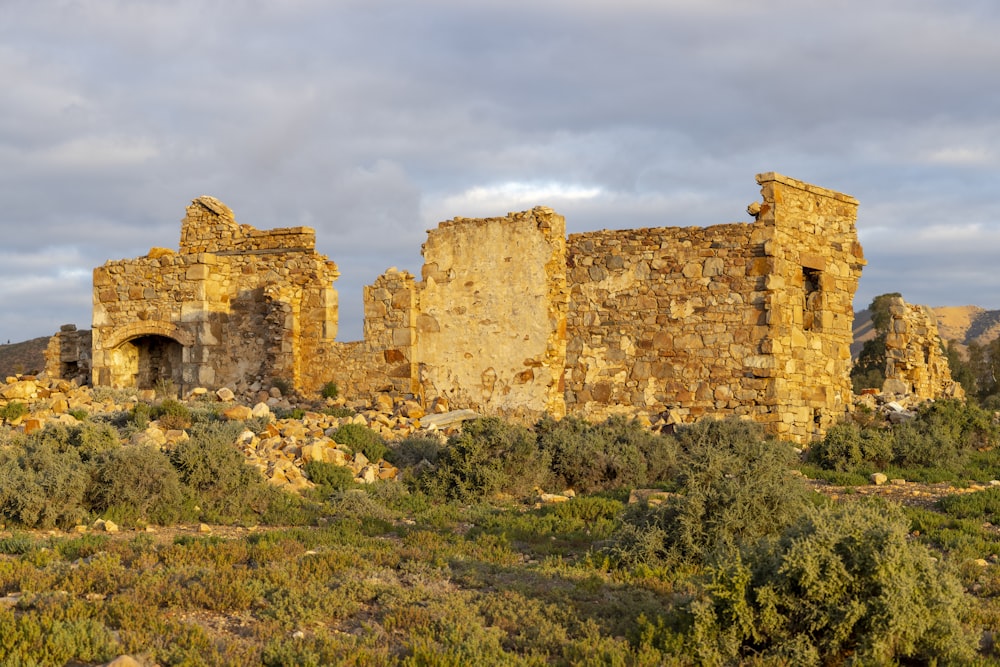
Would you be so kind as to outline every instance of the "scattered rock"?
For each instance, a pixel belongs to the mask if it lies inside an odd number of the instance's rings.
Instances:
[[[237,405],[223,411],[222,416],[229,420],[236,421],[245,421],[252,418],[253,414],[251,408],[241,405]]]
[[[112,521],[98,518],[92,525],[93,530],[111,533],[115,533],[119,532],[119,527]]]

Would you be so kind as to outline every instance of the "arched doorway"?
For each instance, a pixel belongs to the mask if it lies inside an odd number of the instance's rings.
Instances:
[[[183,346],[177,341],[169,337],[157,335],[147,335],[133,338],[120,344],[113,352],[113,385],[121,387],[134,387],[138,389],[153,389],[171,383],[177,388],[181,388]]]

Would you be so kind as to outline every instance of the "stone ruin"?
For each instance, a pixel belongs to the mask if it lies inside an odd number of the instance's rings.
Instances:
[[[44,353],[46,374],[50,377],[76,381],[78,385],[88,384],[91,379],[91,357],[92,339],[90,330],[78,330],[75,324],[66,324],[61,327],[59,332],[50,338]]]
[[[755,221],[712,226],[609,230],[566,235],[564,218],[545,206],[497,218],[448,220],[427,233],[421,277],[391,268],[364,290],[364,340],[337,342],[337,265],[315,250],[315,231],[306,227],[259,230],[237,223],[231,210],[213,197],[199,197],[186,209],[178,251],[154,247],[144,258],[110,261],[95,269],[91,365],[94,385],[148,388],[167,382],[183,394],[195,386],[226,387],[245,392],[283,382],[304,394],[318,393],[326,383],[335,382],[344,398],[373,400],[386,391],[418,401],[523,419],[571,414],[596,420],[620,413],[666,424],[689,423],[705,416],[741,416],[764,424],[771,434],[799,443],[818,437],[852,406],[850,380],[853,298],[865,259],[855,231],[856,199],[775,173],[757,175],[763,200],[747,208]],[[74,331],[58,335],[48,368],[64,372],[84,357],[68,341]]]
[[[888,305],[890,319],[886,336],[886,363],[882,393],[887,397],[904,396],[917,401],[942,397],[965,398],[965,392],[961,385],[953,380],[942,340],[938,332],[935,315],[931,309],[925,306],[907,304],[901,297],[893,297]]]

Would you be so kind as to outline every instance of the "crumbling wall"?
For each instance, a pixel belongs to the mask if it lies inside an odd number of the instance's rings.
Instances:
[[[919,399],[933,399],[945,397],[963,398],[965,394],[960,384],[952,379],[949,366],[937,328],[936,318],[932,310],[925,306],[907,304],[901,297],[893,297],[888,304],[890,319],[886,336],[886,358],[885,379],[882,390],[886,394],[910,396]]]
[[[560,416],[565,412],[562,380],[565,360],[565,324],[568,299],[565,266],[565,219],[548,208],[540,207],[501,218],[451,220],[430,231],[422,250],[424,258],[423,280],[417,287],[417,304],[415,352],[419,363],[420,384],[426,400],[443,396],[453,406],[471,407],[492,414],[536,416],[544,412]]]
[[[340,395],[348,399],[367,398],[382,392],[416,396],[420,395],[416,357],[414,352],[416,309],[416,290],[414,277],[409,273],[391,267],[371,285],[364,288],[364,341],[332,343],[319,352],[316,367],[323,368],[328,380],[337,384]]]
[[[693,421],[704,415],[740,415],[765,423],[771,432],[801,443],[821,434],[851,406],[849,372],[853,296],[864,261],[854,228],[857,201],[850,197],[771,173],[758,175],[763,201],[752,208],[758,220],[748,224],[594,232],[570,236],[568,265],[571,297],[567,333],[567,402],[569,411],[593,418],[615,413],[663,414],[670,423]]]
[[[766,316],[767,333],[761,352],[771,357],[767,367],[755,372],[769,371],[773,382],[770,389],[768,425],[772,433],[802,443],[819,436],[852,406],[850,373],[854,294],[865,262],[856,231],[857,199],[771,172],[757,176],[762,195],[757,224],[765,227],[764,253],[768,264]]]
[[[46,361],[45,372],[51,378],[59,378],[76,381],[82,385],[90,382],[91,368],[91,353],[92,339],[90,330],[78,330],[74,324],[66,324],[61,327],[59,332],[50,337],[44,356]]]
[[[758,326],[764,313],[764,270],[752,260],[763,254],[761,232],[748,223],[701,228],[665,228],[593,232],[569,236],[570,311],[567,329],[567,404],[570,412],[597,418],[616,413],[668,413],[671,421],[691,421],[706,414],[729,413],[749,416],[761,412],[765,380],[746,376],[745,360],[759,354],[763,330]]]

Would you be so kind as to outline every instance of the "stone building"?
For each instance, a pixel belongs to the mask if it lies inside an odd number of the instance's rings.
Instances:
[[[94,385],[152,387],[163,381],[182,389],[194,386],[239,386],[254,378],[298,378],[302,366],[315,357],[319,347],[333,343],[337,327],[337,296],[332,284],[338,276],[336,265],[315,251],[315,232],[303,226],[262,231],[237,223],[231,210],[213,197],[200,197],[192,202],[182,223],[179,252],[155,247],[146,257],[108,262],[94,270],[93,285],[92,373]]]
[[[484,413],[533,418],[545,412],[600,418],[613,414],[667,415],[672,422],[690,422],[704,416],[740,415],[764,423],[773,434],[801,443],[823,433],[852,404],[849,376],[854,294],[865,260],[855,232],[856,199],[773,173],[757,175],[763,201],[751,206],[754,222],[711,226],[594,231],[566,236],[564,218],[545,206],[497,218],[449,220],[428,233],[420,279],[392,268],[364,290],[364,341],[337,342],[336,265],[315,251],[315,232],[303,227],[262,231],[237,223],[228,207],[208,196],[195,199],[183,220],[179,252],[157,248],[139,259],[108,262],[94,271],[93,376],[94,384],[148,387],[167,379],[180,388],[227,385],[238,390],[281,379],[308,394],[333,381],[347,397],[369,397],[382,390],[408,394],[424,402],[443,397],[453,407],[471,407]]]

